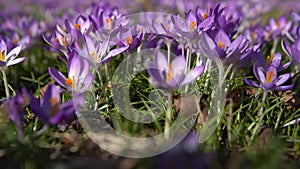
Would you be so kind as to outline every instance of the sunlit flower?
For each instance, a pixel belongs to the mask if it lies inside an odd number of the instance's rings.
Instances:
[[[83,58],[78,57],[78,56],[74,51],[69,58],[68,61],[68,76],[66,77],[60,72],[54,69],[50,68],[48,69],[49,73],[54,80],[60,85],[68,90],[73,92],[73,96],[74,95],[85,92],[88,88],[92,83],[94,79],[94,76],[90,73],[89,72],[89,64],[87,60]]]
[[[7,54],[7,47],[6,43],[2,40],[0,42],[0,69],[5,69],[9,66],[17,64],[25,60],[26,57],[17,58],[22,48],[22,46],[18,46],[14,48]]]
[[[153,63],[149,63],[147,69],[150,76],[150,83],[156,87],[170,92],[174,91],[180,87],[190,83],[192,82],[202,74],[204,70],[204,65],[201,65],[196,67],[186,74],[185,75],[186,67],[186,61],[184,57],[183,56],[179,56],[175,58],[172,62],[173,63],[168,64],[166,57],[162,53],[158,51],[155,55],[155,58]]]
[[[259,87],[266,91],[274,90],[283,91],[291,89],[293,86],[293,84],[289,85],[282,85],[285,83],[290,79],[290,73],[283,74],[278,76],[276,68],[273,66],[268,67],[266,70],[262,67],[253,66],[253,72],[255,77],[259,82],[258,84],[257,82],[247,79],[246,77],[244,80],[246,84],[251,86],[258,87]]]

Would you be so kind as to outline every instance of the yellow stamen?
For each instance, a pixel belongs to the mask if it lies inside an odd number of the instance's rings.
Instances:
[[[155,22],[159,24],[161,23],[161,20],[160,19],[156,19]]]
[[[190,23],[190,33],[194,31],[197,24],[197,23],[193,21],[193,22]]]
[[[165,29],[170,29],[172,27],[169,25],[164,26],[167,28]]]
[[[73,88],[73,80],[72,79],[68,77],[65,82],[66,84]]]
[[[16,38],[13,39],[13,44],[15,44],[15,45],[20,41]]]
[[[171,79],[173,75],[173,65],[171,64],[170,63],[167,71],[166,80],[167,84]]]
[[[225,44],[223,43],[219,40],[218,39],[217,46],[220,47],[222,49],[226,48],[225,47]]]
[[[75,22],[74,27],[78,30],[80,30],[80,25],[76,23]]]
[[[127,37],[126,39],[126,43],[129,45],[132,41],[132,37]]]
[[[208,11],[207,11],[203,14],[202,15],[203,19],[206,19],[208,16]]]
[[[267,72],[266,77],[266,83],[268,83],[272,82],[275,75],[276,74],[272,71],[274,70],[271,70]]]
[[[0,61],[4,62],[5,60],[5,53],[0,52]]]

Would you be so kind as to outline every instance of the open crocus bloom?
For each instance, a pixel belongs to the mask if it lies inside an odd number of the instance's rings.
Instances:
[[[26,57],[18,58],[17,57],[20,52],[22,48],[22,46],[18,46],[13,49],[7,54],[7,48],[6,43],[2,40],[1,39],[0,46],[0,68],[5,68],[9,66],[17,64],[25,60]]]
[[[252,86],[256,87],[260,87],[264,90],[267,91],[274,90],[283,91],[291,89],[293,86],[293,84],[289,85],[283,85],[284,83],[288,81],[290,77],[290,73],[283,74],[277,77],[277,71],[275,67],[271,66],[266,69],[266,71],[261,67],[254,66],[253,69],[254,74],[256,78],[259,82],[260,84],[246,78],[244,80],[246,84]]]
[[[78,57],[78,56],[74,51],[73,53],[68,60],[68,77],[66,77],[60,72],[54,69],[50,68],[48,69],[49,73],[54,80],[59,84],[68,90],[73,92],[73,94],[77,94],[82,93],[92,84],[94,77],[90,72],[89,74],[89,63],[86,59]]]
[[[204,69],[204,65],[201,65],[196,67],[192,70],[186,74],[185,75],[186,67],[186,61],[184,57],[182,56],[178,56],[171,62],[173,63],[168,64],[166,57],[161,52],[157,52],[155,56],[155,59],[153,63],[149,63],[147,69],[150,76],[150,83],[156,87],[170,92],[174,91],[180,87],[192,82],[203,73]]]
[[[36,115],[43,121],[52,125],[54,125],[71,120],[75,115],[75,107],[72,100],[67,101],[61,104],[61,100],[59,92],[59,88],[53,84],[52,84],[50,85],[49,85],[46,91],[45,96],[41,99],[32,98],[29,106],[32,111]]]

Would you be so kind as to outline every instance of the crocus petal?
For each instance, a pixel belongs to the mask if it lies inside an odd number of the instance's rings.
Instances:
[[[253,72],[256,78],[257,79],[261,82],[259,83],[264,83],[265,81],[265,77],[266,79],[265,74],[262,70],[262,67],[253,66]]]
[[[275,90],[280,91],[284,91],[289,90],[293,88],[294,84],[290,84],[292,85],[280,86],[276,87]]]
[[[30,103],[29,106],[33,113],[37,116],[42,120],[46,122],[48,121],[48,117],[46,113],[45,113],[41,107],[41,105],[40,100],[36,99],[37,98],[32,98]]]
[[[280,75],[277,79],[275,83],[276,86],[280,86],[281,85],[287,81],[288,81],[291,75],[289,74],[291,73],[285,73],[287,74]]]
[[[7,66],[9,66],[17,64],[25,60],[27,58],[25,57],[21,57],[23,58],[18,58],[11,61],[7,63]]]
[[[59,112],[58,112],[53,116],[49,118],[49,123],[52,125],[56,125],[61,122],[62,122],[63,118],[64,120],[64,116],[63,113],[65,113],[61,111]]]
[[[157,66],[157,68],[162,69],[160,70],[165,70],[169,68],[169,67],[166,57],[162,52],[158,51],[155,53],[155,57],[154,60],[156,61],[154,61]]]
[[[192,82],[197,78],[203,73],[205,66],[203,65],[199,65],[201,66],[198,66],[189,72],[185,77],[181,84],[183,86],[187,84]]]
[[[259,87],[259,86],[260,85],[255,82],[246,78],[244,78],[244,82],[248,85],[250,86]]]
[[[129,48],[129,46],[124,46],[126,47],[122,47],[111,50],[106,57],[105,56],[101,62],[102,63],[108,62],[113,57],[123,52]]]
[[[203,55],[204,55],[208,57],[208,58],[217,59],[219,58],[219,55],[217,51],[216,50],[216,45],[215,43],[209,36],[206,32],[204,32],[199,35],[200,36],[199,45],[198,43],[200,51]]]
[[[163,78],[163,74],[162,73],[163,71],[157,68],[153,68],[149,67],[147,69],[149,76],[153,78],[154,79],[156,80],[154,81],[158,81],[162,82],[160,81],[164,81],[167,80]]]
[[[220,30],[217,34],[215,38],[215,42],[221,41],[220,42],[224,44],[225,44],[226,48],[227,47],[231,44],[231,42],[227,34],[222,30]]]
[[[11,57],[16,57],[20,52],[22,48],[22,45],[16,47],[12,50],[11,50],[5,58],[5,61],[9,59]]]
[[[296,62],[300,62],[300,53],[299,49],[298,49],[294,46],[292,44],[291,49],[291,56]]]
[[[80,87],[79,89],[81,89],[77,92],[75,93],[81,93],[87,90],[87,87],[88,89],[93,82],[94,78],[95,77],[91,74],[88,74],[83,82],[83,83]]]
[[[48,68],[48,71],[51,77],[60,85],[66,88],[70,88],[67,86],[66,85],[66,77],[60,72],[54,69],[50,68]]]

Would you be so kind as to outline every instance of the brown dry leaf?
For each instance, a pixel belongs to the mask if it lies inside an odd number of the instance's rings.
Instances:
[[[197,122],[200,124],[204,124],[208,115],[208,110],[206,106],[202,105],[203,109],[201,111],[200,106],[201,108],[200,101],[201,97],[199,96],[184,94],[184,95],[173,96],[174,102],[173,106],[177,112],[181,111],[182,112],[184,116],[189,116],[193,114],[198,114],[196,113],[200,112],[200,114],[198,117]]]

